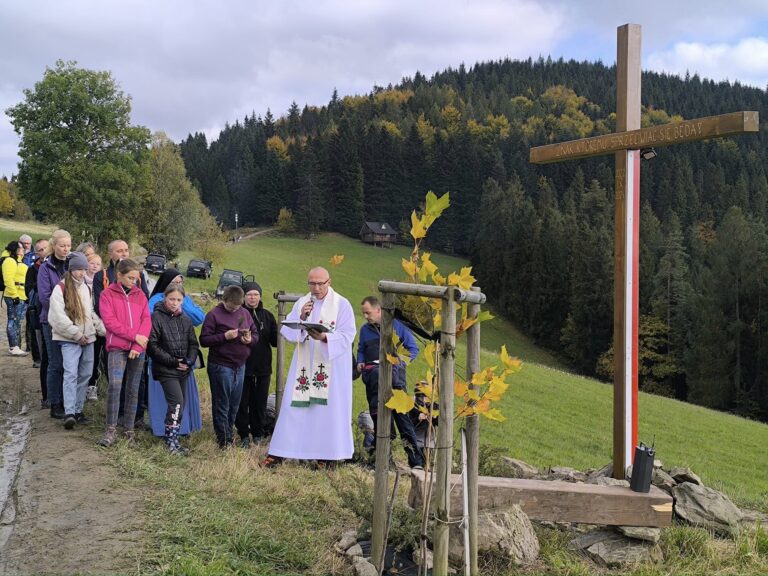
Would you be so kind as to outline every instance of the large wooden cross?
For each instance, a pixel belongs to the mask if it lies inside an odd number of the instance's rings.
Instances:
[[[639,304],[639,203],[641,150],[685,142],[758,131],[758,112],[737,112],[641,129],[641,26],[634,24],[626,24],[618,28],[616,133],[532,148],[529,156],[532,163],[549,163],[615,153],[615,235],[614,258],[614,332],[613,339],[614,363],[613,471],[616,478],[624,478],[628,466],[632,463],[633,449],[638,440],[638,326]]]

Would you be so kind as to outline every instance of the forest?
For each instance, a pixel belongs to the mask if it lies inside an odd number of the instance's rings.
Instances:
[[[321,231],[333,231],[356,237],[364,221],[384,221],[403,230],[427,190],[450,194],[452,206],[430,232],[430,248],[469,257],[480,284],[496,312],[508,317],[542,345],[560,353],[579,373],[612,379],[613,155],[537,167],[528,162],[529,147],[609,133],[615,130],[615,68],[597,63],[543,59],[522,61],[505,60],[446,70],[427,77],[418,73],[394,86],[374,87],[369,94],[341,96],[334,92],[326,106],[293,105],[277,119],[270,110],[234,120],[210,143],[202,133],[191,134],[179,145],[186,169],[204,204],[226,226],[233,226],[236,212],[242,225],[294,224],[308,236]],[[766,127],[757,134],[659,148],[657,157],[641,166],[640,339],[640,389],[768,422],[768,180],[766,176]],[[754,110],[767,119],[766,90],[725,82],[644,72],[642,78],[643,127],[742,110]]]

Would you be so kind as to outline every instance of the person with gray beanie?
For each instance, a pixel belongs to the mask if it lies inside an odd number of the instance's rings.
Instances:
[[[241,446],[245,448],[250,446],[251,438],[258,443],[265,438],[266,409],[272,371],[272,348],[277,346],[277,325],[274,315],[263,307],[261,286],[255,282],[246,282],[243,286],[245,297],[245,308],[251,316],[259,336],[258,342],[252,349],[246,364],[242,394],[235,423],[241,442]]]
[[[64,427],[68,430],[72,429],[76,423],[82,424],[88,422],[83,412],[87,387],[92,373],[93,361],[93,344],[97,335],[105,335],[105,327],[94,309],[90,290],[85,282],[85,276],[88,269],[88,261],[84,254],[77,252],[69,254],[67,270],[62,279],[53,289],[51,294],[48,315],[48,321],[51,327],[54,344],[60,347],[63,363],[63,385]]]

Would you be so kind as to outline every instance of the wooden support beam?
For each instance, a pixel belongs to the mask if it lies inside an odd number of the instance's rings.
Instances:
[[[671,525],[672,519],[673,500],[669,495],[652,485],[650,493],[639,493],[623,487],[541,480],[530,480],[481,476],[479,480],[479,509],[484,510],[500,509],[517,503],[531,519],[558,522],[572,522],[605,525],[663,527]],[[415,508],[420,507],[424,472],[411,471],[412,484],[408,503]],[[452,475],[451,506],[461,507],[462,491],[460,475]]]
[[[466,417],[465,422],[467,445],[467,484],[469,508],[469,536],[470,570],[471,576],[476,576],[480,574],[477,560],[478,546],[477,540],[478,522],[478,494],[480,417],[476,414]],[[480,371],[480,354],[481,344],[480,335],[481,323],[477,322],[467,330],[467,359],[466,376],[471,390],[476,387],[471,384],[473,375]],[[481,304],[469,304],[467,308],[467,315],[470,319],[475,318],[480,314]],[[480,287],[473,287],[473,291],[481,292]]]
[[[447,297],[446,295],[448,291],[453,292],[453,297],[455,302],[463,302],[479,304],[485,303],[487,297],[481,292],[468,291],[454,286],[438,286],[389,281],[382,280],[378,283],[378,288],[381,293],[385,293],[412,295],[443,299]]]
[[[659,147],[711,138],[758,132],[759,116],[758,111],[741,111],[731,113],[695,119],[638,129],[624,131],[577,140],[535,147],[530,150],[530,163],[543,164],[567,160],[572,160],[608,154],[622,150],[652,147]]]
[[[284,366],[285,350],[285,340],[280,334],[278,337],[276,355],[276,397],[275,410],[276,416],[279,416],[285,386],[286,374]],[[288,293],[280,291],[273,294],[277,302],[277,324],[279,329],[282,321],[286,319],[287,313],[286,311],[288,303],[296,302],[303,295],[299,294]]]

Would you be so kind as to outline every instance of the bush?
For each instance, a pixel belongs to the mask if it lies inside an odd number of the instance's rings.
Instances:
[[[296,224],[295,219],[291,210],[284,207],[280,209],[275,225],[278,231],[283,234],[293,234],[296,230]]]

